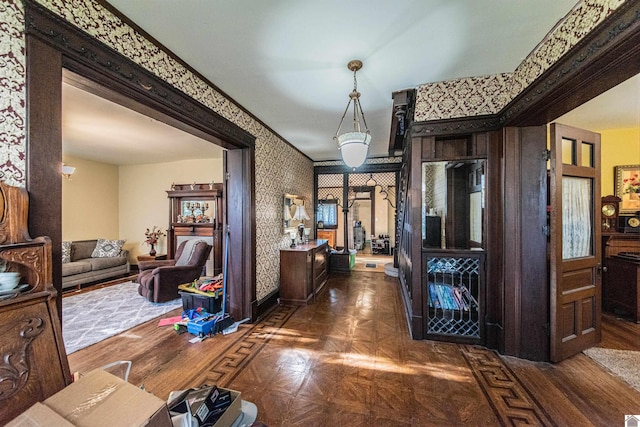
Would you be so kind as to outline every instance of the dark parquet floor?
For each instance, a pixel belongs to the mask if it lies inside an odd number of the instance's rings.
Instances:
[[[179,335],[169,328],[160,328],[152,321],[70,355],[71,370],[82,372],[115,360],[133,360],[130,381],[166,400],[170,391],[207,384],[215,384],[241,391],[243,398],[258,405],[259,420],[269,426],[413,426],[597,425],[624,425],[624,414],[640,414],[640,394],[581,354],[559,364],[536,363],[499,355],[482,347],[430,341],[415,341],[410,338],[404,314],[397,279],[373,272],[354,272],[350,275],[332,276],[325,289],[313,304],[305,307],[280,306],[255,325],[241,325],[238,332],[226,336],[218,335],[196,344],[189,344],[190,334]]]

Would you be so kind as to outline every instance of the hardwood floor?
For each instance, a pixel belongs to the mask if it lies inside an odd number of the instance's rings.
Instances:
[[[241,391],[244,398],[258,405],[258,419],[269,426],[373,426],[532,425],[623,425],[624,415],[640,412],[640,393],[607,372],[582,354],[558,364],[536,363],[499,355],[482,347],[430,341],[415,341],[410,338],[403,312],[397,279],[378,273],[357,271],[329,278],[327,288],[312,305],[304,307],[280,306],[255,325],[241,325],[238,332],[224,336],[218,335],[196,344],[189,344],[190,334],[179,335],[168,327],[158,328],[156,319],[68,356],[72,372],[89,370],[115,360],[131,360],[133,364],[129,380],[166,400],[170,391],[207,384],[215,384]],[[620,330],[622,336],[602,341],[607,345],[621,345],[628,340],[635,340],[636,349],[640,332],[635,324],[616,327],[615,318],[604,317],[604,330]]]

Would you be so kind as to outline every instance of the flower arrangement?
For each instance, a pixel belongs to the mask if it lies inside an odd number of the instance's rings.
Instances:
[[[627,178],[626,177],[623,181],[624,190],[623,194],[640,193],[640,178],[638,173],[636,173]]]
[[[143,242],[145,243],[152,246],[156,244],[158,241],[160,237],[166,236],[166,233],[159,227],[155,226],[154,225],[152,229],[147,228],[145,232],[146,240]]]

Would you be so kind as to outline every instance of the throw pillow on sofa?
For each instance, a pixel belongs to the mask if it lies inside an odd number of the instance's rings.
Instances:
[[[117,257],[120,253],[125,240],[118,240],[98,239],[97,242],[96,247],[92,253],[92,257],[96,258]]]
[[[62,263],[67,263],[71,262],[71,241],[63,241],[62,244]]]

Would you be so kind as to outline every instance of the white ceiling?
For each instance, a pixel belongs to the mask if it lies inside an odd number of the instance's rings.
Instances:
[[[264,0],[193,0],[188,2],[171,0],[107,0],[116,8],[314,161],[340,159],[333,138],[353,84],[353,75],[345,66],[350,59],[361,59],[365,66],[357,73],[362,106],[373,136],[369,156],[386,156],[388,149],[393,92],[431,82],[512,71],[544,37],[549,30],[574,7],[576,0],[321,0]],[[115,164],[136,162],[151,163],[161,152],[168,155],[167,161],[196,149],[196,157],[203,157],[203,142],[183,141],[171,129],[148,131],[146,125],[159,125],[156,121],[143,116],[125,124],[116,119],[114,110],[72,105],[88,100],[74,88],[64,88],[64,151],[79,155],[84,145],[84,154],[97,153]],[[615,127],[638,126],[638,100],[635,96],[635,111],[627,105],[625,125],[622,113],[611,113],[618,122]],[[607,111],[623,103],[622,99],[639,93],[637,83],[609,101]],[[591,108],[600,121],[606,119],[601,106]],[[608,128],[609,123],[596,126],[580,126],[598,130]],[[586,124],[596,124],[595,118],[586,118]],[[96,124],[93,135],[89,123]]]
[[[63,82],[62,91],[62,134],[64,154],[109,164],[124,165],[149,164],[203,158],[222,158],[222,149],[216,145],[144,115]]]

